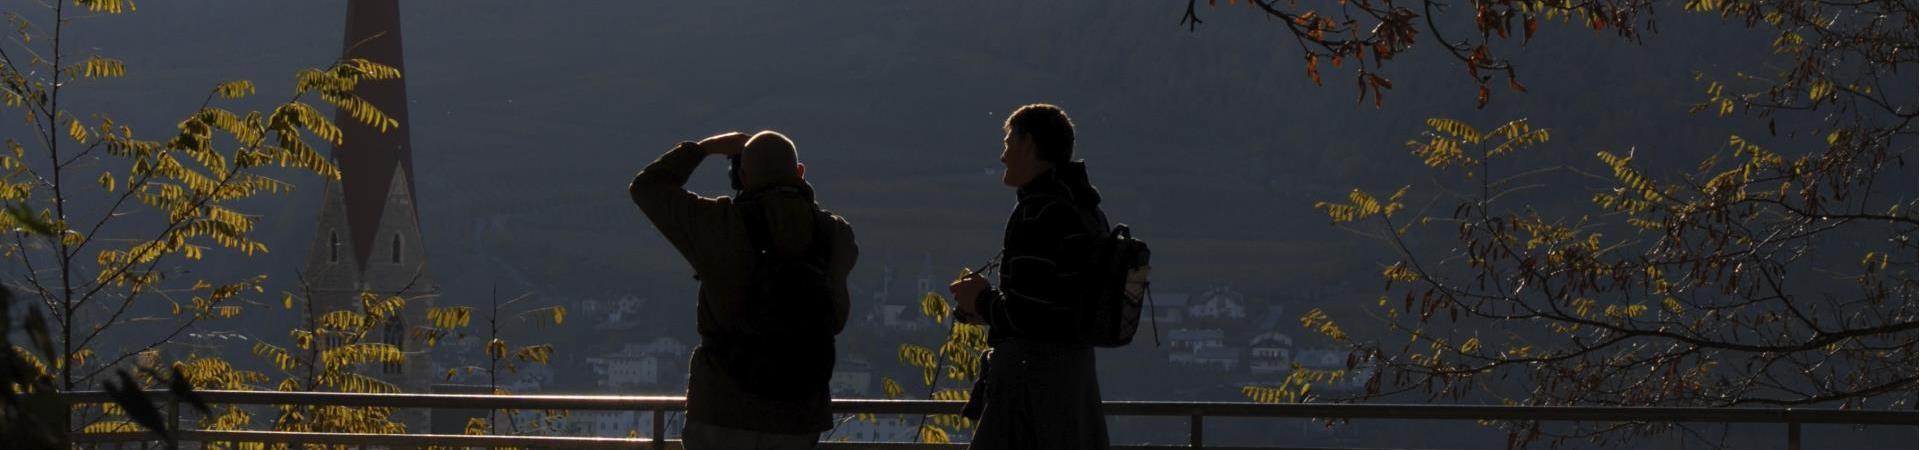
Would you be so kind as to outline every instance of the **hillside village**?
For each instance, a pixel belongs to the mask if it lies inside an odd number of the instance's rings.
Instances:
[[[1347,369],[1348,351],[1302,335],[1297,312],[1289,307],[1304,299],[1253,295],[1234,287],[1217,285],[1188,290],[1153,292],[1150,317],[1144,317],[1134,344],[1103,353],[1115,358],[1149,358],[1164,367],[1194,376],[1182,386],[1212,386],[1214,396],[1233,401],[1239,386],[1276,383],[1298,368],[1322,370]],[[650,313],[660,308],[653,300],[632,294],[597,298],[547,299],[552,303],[567,305],[580,321],[567,327],[586,329],[592,346],[560,348],[552,365],[528,365],[502,378],[501,387],[515,393],[610,393],[626,395],[681,395],[686,387],[687,361],[699,339],[691,335],[649,333]],[[830,385],[835,398],[883,398],[882,379],[893,378],[914,393],[919,374],[894,356],[900,343],[936,340],[946,328],[921,314],[919,303],[924,293],[944,291],[945,281],[935,277],[930,260],[912,277],[898,277],[894,265],[884,266],[878,279],[852,285],[854,300],[847,330],[840,338],[838,362]],[[555,421],[556,432],[579,436],[610,436],[651,429],[651,413],[576,411]],[[845,420],[834,433],[854,440],[912,440],[917,418],[881,417],[872,422]],[[1126,392],[1130,386],[1146,386],[1138,390],[1156,390],[1151,383],[1130,382],[1138,373],[1102,373],[1108,397],[1152,399],[1166,395],[1153,392]],[[1315,387],[1316,392],[1335,394],[1359,389],[1369,373],[1363,366],[1339,382]],[[474,364],[449,351],[435,361],[449,367]],[[536,423],[539,414],[524,411],[518,422]],[[450,382],[471,384],[473,377],[455,378]]]

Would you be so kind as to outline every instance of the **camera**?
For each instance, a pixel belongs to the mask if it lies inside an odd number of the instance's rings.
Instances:
[[[728,176],[731,187],[736,191],[743,191],[744,187],[740,178],[740,172],[742,169],[742,156],[737,154],[727,156],[729,163]]]

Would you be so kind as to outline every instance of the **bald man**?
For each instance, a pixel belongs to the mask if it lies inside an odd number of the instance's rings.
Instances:
[[[844,219],[819,208],[792,140],[777,132],[765,131],[749,136],[736,131],[678,145],[641,170],[628,189],[633,200],[661,233],[691,265],[699,282],[696,324],[701,340],[689,363],[688,419],[681,436],[687,449],[813,449],[821,433],[832,428],[828,383],[835,358],[833,341],[846,322],[850,300],[845,283],[859,253],[852,230]],[[693,172],[708,155],[723,155],[733,161],[736,196],[703,197],[683,188]]]

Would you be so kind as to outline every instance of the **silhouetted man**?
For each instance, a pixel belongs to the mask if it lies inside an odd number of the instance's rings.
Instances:
[[[1002,183],[1017,188],[1017,202],[1005,230],[998,290],[976,273],[949,285],[963,318],[989,325],[987,365],[983,389],[974,392],[986,401],[970,447],[977,449],[1107,449],[1108,443],[1092,348],[1079,339],[1074,326],[1082,305],[1084,286],[1078,277],[1088,266],[1097,232],[1107,230],[1107,221],[1099,206],[1101,198],[1088,179],[1084,163],[1073,160],[1074,127],[1064,111],[1050,104],[1020,106],[1004,123]]]
[[[678,145],[642,170],[629,186],[632,199],[693,268],[700,283],[696,322],[701,341],[690,361],[687,422],[681,435],[687,449],[807,449],[815,447],[821,432],[831,429],[828,382],[834,361],[833,339],[843,327],[850,307],[846,281],[859,252],[850,226],[840,217],[819,209],[792,140],[769,130],[750,137],[736,131]],[[709,154],[729,157],[736,197],[701,197],[683,188],[694,170]]]

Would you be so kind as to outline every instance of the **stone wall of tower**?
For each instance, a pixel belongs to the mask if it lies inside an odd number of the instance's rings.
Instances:
[[[391,175],[393,179],[375,232],[373,251],[367,255],[367,266],[362,272],[364,281],[377,292],[393,292],[424,293],[432,290],[433,282],[427,271],[424,245],[412,193],[404,170],[396,166]]]
[[[425,311],[434,304],[438,289],[428,271],[424,241],[406,172],[396,167],[376,232],[374,251],[369,254],[361,278],[368,288],[384,295],[399,295],[409,300],[402,314],[398,336],[389,336],[386,328],[376,334],[382,342],[397,342],[409,360],[398,374],[380,371],[379,377],[409,392],[425,392],[431,380],[432,363],[424,341],[407,330],[426,324]]]
[[[373,251],[367,257],[363,268],[352,246],[354,236],[347,220],[347,206],[338,183],[328,182],[314,238],[302,276],[316,313],[360,309],[360,292],[371,292],[382,296],[399,295],[409,300],[396,329],[377,327],[362,341],[396,343],[406,352],[407,360],[397,372],[376,364],[363,369],[364,373],[393,384],[405,392],[424,392],[431,381],[432,363],[423,340],[413,336],[412,328],[426,324],[425,311],[432,306],[437,289],[426,264],[424,241],[404,172],[396,169],[390,193],[384,205]],[[395,236],[400,244],[396,262]]]
[[[410,186],[404,171],[395,168],[390,190],[381,209],[373,250],[367,254],[363,265],[352,244],[355,237],[348,223],[348,206],[338,182],[327,182],[321,212],[303,276],[316,313],[339,310],[356,310],[361,308],[359,293],[370,292],[383,296],[397,295],[409,299],[399,318],[389,318],[391,326],[376,326],[361,342],[395,343],[406,354],[405,363],[395,366],[370,364],[360,368],[360,373],[394,385],[403,392],[424,393],[432,382],[433,362],[423,339],[413,336],[412,328],[426,324],[425,312],[433,303],[438,291],[428,272],[425,248]],[[431,418],[428,411],[416,408],[395,410],[394,419],[411,430],[423,429]],[[372,213],[371,208],[359,209],[362,214]],[[396,236],[400,245],[394,246]]]
[[[362,289],[360,277],[361,271],[354,253],[352,231],[348,225],[347,210],[339,183],[330,181],[325,183],[321,211],[307,261],[301,275],[306,289],[311,293],[316,311],[328,311],[354,308],[357,304],[357,293]]]

